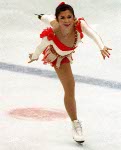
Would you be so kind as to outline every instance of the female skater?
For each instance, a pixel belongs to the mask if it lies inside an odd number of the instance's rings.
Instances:
[[[82,131],[82,125],[80,121],[78,120],[77,115],[76,109],[75,92],[75,83],[70,64],[72,61],[72,54],[79,43],[83,37],[83,33],[90,37],[97,44],[104,59],[110,55],[109,50],[112,50],[104,45],[101,39],[97,34],[95,31],[93,31],[85,21],[84,18],[79,18],[78,21],[75,17],[73,8],[69,5],[62,2],[56,9],[55,13],[55,17],[54,19],[52,15],[44,15],[40,16],[42,21],[44,21],[50,23],[52,27],[50,27],[44,30],[43,31],[40,35],[42,39],[41,43],[36,49],[34,53],[30,54],[29,55],[30,61],[27,63],[30,63],[34,61],[39,59],[39,55],[43,52],[44,55],[42,60],[45,64],[49,63],[52,67],[53,66],[62,84],[64,91],[64,101],[65,107],[70,118],[72,122],[73,132],[73,139],[77,142],[83,143],[84,139]]]

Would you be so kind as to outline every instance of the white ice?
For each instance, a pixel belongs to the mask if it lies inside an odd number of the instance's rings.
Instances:
[[[41,0],[10,0],[12,1],[4,0],[0,0],[0,150],[51,150],[61,150],[59,149],[68,150],[121,150],[121,90],[121,50],[120,46],[121,32],[121,0],[109,0],[105,1],[87,0],[83,1],[77,0],[67,0],[65,1],[73,6],[77,17],[84,17],[89,24],[102,38],[106,46],[112,48],[111,56],[109,59],[103,60],[99,50],[95,43],[92,40],[85,36],[82,44],[81,44],[73,55],[74,61],[71,66],[75,77],[76,85],[76,97],[78,114],[78,118],[83,121],[83,127],[85,138],[85,142],[83,146],[78,144],[73,141],[71,131],[71,123],[69,118],[63,119],[58,118],[52,121],[44,121],[40,119],[25,117],[14,117],[9,114],[12,110],[25,108],[25,110],[29,108],[38,109],[42,108],[52,110],[52,111],[57,110],[61,112],[65,112],[65,108],[63,102],[63,89],[52,67],[48,65],[43,65],[41,61],[41,56],[39,61],[28,64],[28,54],[34,51],[40,41],[39,34],[46,26],[46,25],[36,18],[38,17],[33,14],[47,13],[54,13],[56,6],[62,1],[58,0],[47,0],[49,1]]]

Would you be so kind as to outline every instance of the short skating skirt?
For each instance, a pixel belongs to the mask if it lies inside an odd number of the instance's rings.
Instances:
[[[42,60],[43,62],[43,64],[49,64],[53,67],[60,68],[61,64],[70,63],[72,63],[73,59],[72,57],[72,53],[65,56],[61,56],[58,54],[57,53],[54,49],[52,45],[48,45],[50,46],[47,46],[45,50],[43,51],[43,55],[44,55]]]

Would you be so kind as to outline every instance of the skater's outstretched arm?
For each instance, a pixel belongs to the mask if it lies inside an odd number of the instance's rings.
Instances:
[[[98,46],[104,59],[106,58],[104,57],[108,57],[109,59],[110,54],[108,50],[112,50],[113,49],[109,48],[103,44],[103,42],[100,36],[90,27],[89,26],[84,20],[81,20],[81,25],[83,33],[84,33],[94,41]]]
[[[44,37],[41,42],[37,47],[34,53],[29,54],[30,61],[27,63],[30,63],[36,60],[37,61],[38,60],[40,55],[44,50],[47,46],[48,44],[48,42],[47,37]]]

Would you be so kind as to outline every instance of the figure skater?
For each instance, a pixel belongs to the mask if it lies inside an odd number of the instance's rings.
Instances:
[[[49,64],[54,67],[59,79],[62,84],[64,91],[64,102],[66,110],[72,122],[72,127],[73,139],[77,142],[82,143],[85,141],[84,136],[82,130],[82,122],[78,120],[76,107],[75,94],[75,83],[70,64],[73,60],[72,55],[74,53],[77,46],[81,41],[84,35],[85,34],[95,41],[94,42],[97,44],[102,55],[103,59],[110,56],[109,50],[113,50],[104,45],[100,37],[94,30],[90,28],[86,21],[82,18],[76,19],[73,8],[69,5],[62,2],[57,7],[55,12],[55,16],[51,15],[43,15],[43,14],[38,16],[42,21],[50,24],[51,26],[48,28],[44,29],[40,35],[40,38],[42,38],[42,40],[40,44],[36,49],[34,53],[30,54],[29,55],[30,61],[27,63],[30,63],[34,61],[39,59],[39,56],[42,52],[44,56],[42,60],[45,64]]]

